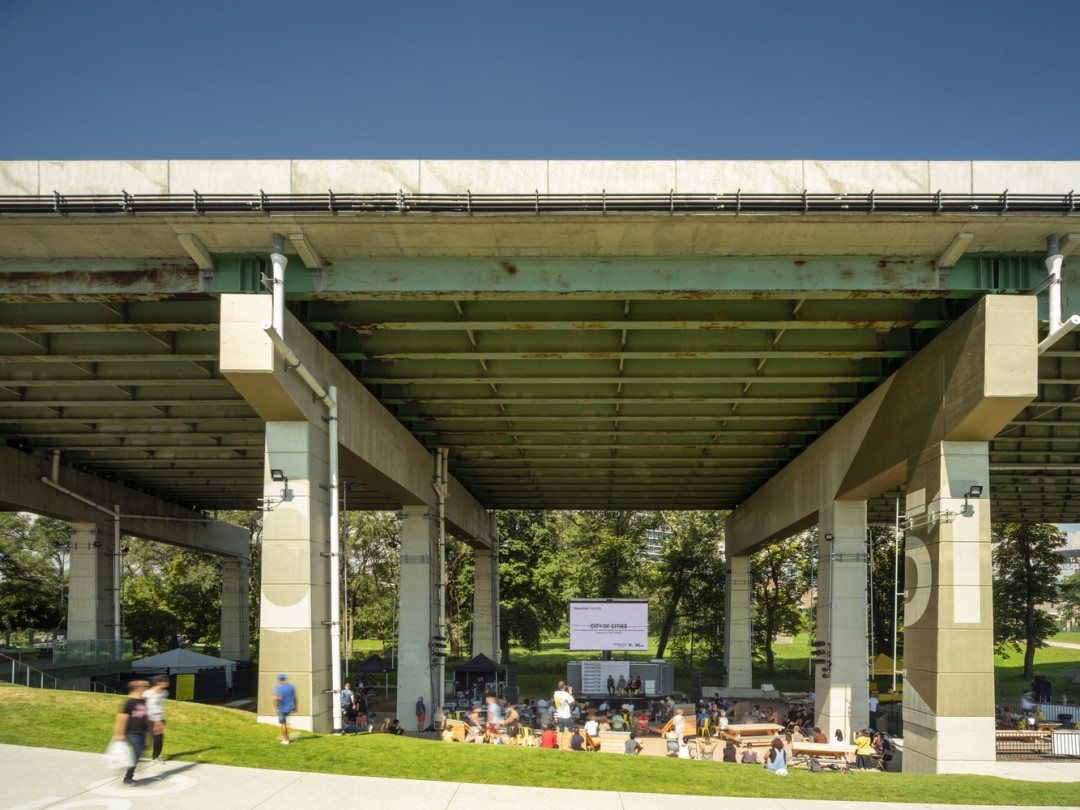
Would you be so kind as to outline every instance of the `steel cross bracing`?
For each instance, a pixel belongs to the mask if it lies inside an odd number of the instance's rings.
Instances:
[[[323,274],[308,273],[294,256],[288,282],[289,308],[424,445],[450,448],[450,471],[488,508],[722,508],[742,501],[987,291],[1022,294],[1041,280],[1041,255],[969,254],[943,280],[926,258],[793,256],[711,259],[570,256],[540,259],[343,257],[327,254]],[[9,260],[0,265],[0,433],[9,443],[44,455],[59,448],[64,462],[198,509],[254,508],[263,492],[263,425],[218,371],[219,293],[258,293],[262,254],[216,253],[217,271],[209,277],[179,256],[147,259]],[[992,444],[990,492],[996,519],[1076,522],[1080,513],[1080,349],[1074,333],[1039,359],[1040,395]],[[361,487],[349,496],[355,507],[395,507],[384,496]],[[871,502],[871,519],[890,523],[897,491]]]

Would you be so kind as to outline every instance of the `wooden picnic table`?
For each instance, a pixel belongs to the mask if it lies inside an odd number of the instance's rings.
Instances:
[[[847,745],[835,743],[792,742],[792,758],[800,756],[846,761],[855,754],[857,747],[853,745]]]
[[[1061,726],[1061,723],[1053,722],[1036,722],[1036,730],[1040,732],[1051,732]]]
[[[778,724],[764,723],[751,723],[747,724],[731,724],[721,733],[725,736],[737,741],[744,741],[748,738],[775,737],[784,730],[784,726]]]

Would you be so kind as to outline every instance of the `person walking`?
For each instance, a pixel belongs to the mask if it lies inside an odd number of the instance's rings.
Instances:
[[[295,710],[295,687],[289,683],[286,674],[278,674],[278,682],[273,691],[273,698],[278,715],[282,736],[282,744],[288,745],[290,742],[287,724],[287,716]]]
[[[147,706],[142,696],[149,686],[146,680],[134,680],[128,683],[128,697],[116,718],[113,731],[113,741],[126,741],[131,746],[134,756],[134,762],[126,771],[123,781],[127,786],[140,784],[133,777],[139,759],[145,748],[145,736],[149,726]]]
[[[340,694],[341,711],[345,718],[347,723],[351,725],[355,723],[356,717],[355,694],[351,689],[351,684],[346,682]]]
[[[426,714],[426,709],[423,697],[420,696],[415,706],[415,709],[417,721],[417,733],[423,733],[424,722]]]
[[[169,694],[167,688],[170,681],[167,675],[159,674],[152,678],[150,688],[143,692],[142,696],[146,703],[152,738],[152,762],[156,764],[163,764],[161,757],[165,728],[165,701]]]

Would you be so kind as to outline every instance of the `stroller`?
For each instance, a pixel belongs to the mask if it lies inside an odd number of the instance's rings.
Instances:
[[[890,770],[890,763],[893,761],[897,751],[897,747],[891,736],[885,732],[875,732],[875,736],[873,744],[875,752],[874,757],[875,765],[875,769],[887,772]]]

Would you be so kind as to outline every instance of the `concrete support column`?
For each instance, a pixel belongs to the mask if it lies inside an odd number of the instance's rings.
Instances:
[[[728,555],[726,594],[725,664],[728,688],[752,688],[752,631],[750,555]]]
[[[249,561],[237,558],[222,557],[221,629],[221,657],[237,661],[250,661],[249,602]]]
[[[84,641],[113,638],[113,553],[114,539],[111,521],[98,523],[80,522],[72,523],[73,532],[70,545],[68,618],[67,637],[69,641]]]
[[[266,422],[264,493],[269,508],[263,525],[258,721],[276,724],[272,693],[279,673],[286,674],[295,687],[297,707],[289,722],[293,727],[325,734],[332,732],[332,695],[323,692],[332,688],[331,671],[329,580],[330,575],[329,550],[329,494],[318,485],[328,482],[328,435],[310,422]],[[283,471],[288,483],[270,480],[273,468]]]
[[[815,666],[815,724],[831,739],[838,728],[850,743],[853,733],[869,726],[867,635],[866,566],[866,501],[832,501],[822,506],[819,512],[819,546],[817,624],[817,641],[829,643],[830,664]]]
[[[905,773],[992,773],[995,759],[992,592],[988,452],[988,442],[944,442],[929,447],[909,461],[906,506],[905,574],[906,580],[903,707]],[[963,498],[973,484],[983,486],[983,498]]]
[[[474,554],[474,590],[472,655],[484,654],[497,663],[500,649],[497,622],[497,595],[498,559],[491,549],[476,548]]]
[[[431,638],[437,634],[437,615],[434,602],[441,594],[442,589],[435,589],[433,579],[435,568],[433,562],[437,547],[438,533],[437,517],[424,505],[402,507],[398,637],[397,716],[405,726],[415,720],[414,705],[421,695],[429,708],[435,705],[433,694],[433,672],[439,670],[431,664]]]

